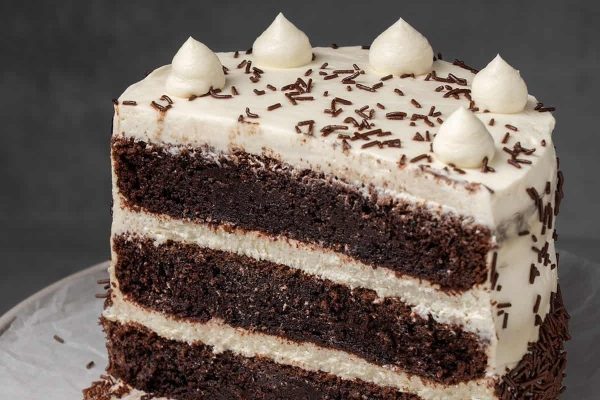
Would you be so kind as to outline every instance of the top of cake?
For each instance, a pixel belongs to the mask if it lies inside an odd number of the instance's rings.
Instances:
[[[177,53],[172,64],[158,68],[141,81],[128,88],[119,99],[116,132],[137,132],[141,139],[156,143],[195,147],[208,144],[221,152],[239,148],[251,153],[269,155],[293,166],[325,172],[342,180],[394,196],[409,196],[436,204],[473,218],[480,224],[517,230],[513,215],[536,211],[526,189],[551,181],[555,173],[555,156],[551,135],[555,121],[548,108],[529,95],[520,74],[498,56],[479,73],[461,61],[448,62],[435,57],[427,40],[401,19],[377,38],[370,47],[311,47],[306,36],[281,15],[256,41],[251,50],[215,54],[206,46],[190,38]],[[148,113],[156,114],[156,118],[147,118]]]

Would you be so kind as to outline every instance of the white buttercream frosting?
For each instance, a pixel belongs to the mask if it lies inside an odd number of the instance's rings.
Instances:
[[[523,111],[528,100],[528,90],[526,84],[520,75],[519,71],[515,69],[510,65],[498,54],[490,63],[475,76],[472,83],[472,96],[477,105],[481,110],[486,109],[492,112],[503,113],[517,113]]]
[[[216,89],[220,89],[224,87],[225,83],[225,77],[222,65],[216,54],[204,44],[190,37],[189,37],[173,58],[171,71],[166,81],[166,90],[169,94],[180,97],[189,97],[193,95],[201,95],[207,93],[211,88]]]
[[[369,61],[372,68],[381,73],[398,75],[405,74],[410,74],[421,75],[431,71],[433,62],[433,50],[427,39],[410,25],[401,18],[395,23],[377,37],[372,43],[369,53]]]
[[[440,128],[433,142],[433,150],[436,157],[445,163],[454,165],[461,168],[476,168],[481,166],[485,156],[490,162],[493,158],[495,151],[494,141],[486,127],[472,112],[463,107],[460,107],[450,115]]]
[[[302,66],[308,64],[312,58],[312,47],[306,34],[299,29],[292,23],[280,12],[272,23],[255,41],[252,48],[254,57],[256,64],[262,67],[285,68],[290,68]]]

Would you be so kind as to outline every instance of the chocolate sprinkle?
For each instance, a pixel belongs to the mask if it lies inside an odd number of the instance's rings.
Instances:
[[[411,163],[415,163],[425,159],[429,162],[432,160],[430,155],[428,154],[421,154],[415,157],[410,160]]]
[[[398,111],[394,112],[389,112],[385,114],[385,116],[387,119],[394,120],[403,120],[408,115],[404,112]]]
[[[540,272],[539,271],[533,263],[530,265],[529,282],[531,284],[533,284],[535,281],[536,277],[540,276]]]
[[[533,309],[533,313],[536,314],[538,313],[541,301],[541,295],[538,294],[536,297],[536,300]]]
[[[173,101],[168,95],[164,94],[160,97],[160,100],[167,101],[168,104],[173,104]]]
[[[220,94],[220,90],[218,91],[211,88],[209,92],[210,96],[214,98],[221,99],[228,99],[233,97],[232,95],[228,94]]]
[[[453,61],[453,65],[455,65],[467,70],[471,71],[472,73],[476,74],[480,71],[478,69],[468,66],[464,61],[457,59],[456,59]]]

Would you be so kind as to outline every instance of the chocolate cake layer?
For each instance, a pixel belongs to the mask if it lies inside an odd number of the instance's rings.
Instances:
[[[517,366],[504,376],[496,388],[496,395],[503,400],[519,400],[523,399],[556,400],[565,389],[563,381],[565,375],[566,359],[565,341],[570,339],[568,327],[569,316],[564,306],[559,287],[558,292],[552,295],[551,304],[551,310],[540,327],[539,340],[529,345],[528,353],[522,359]]]
[[[108,340],[109,363],[108,372],[134,387],[157,396],[163,396],[179,400],[222,399],[274,399],[361,399],[418,400],[418,396],[401,392],[393,388],[380,387],[373,384],[357,380],[353,381],[345,380],[323,372],[314,372],[276,363],[260,357],[246,358],[227,351],[215,354],[211,347],[199,343],[191,345],[162,338],[143,327],[133,324],[123,325],[105,320],[103,324]]]
[[[406,371],[442,383],[457,383],[484,376],[487,358],[478,337],[457,327],[443,324],[411,314],[411,308],[396,298],[379,299],[374,291],[365,289],[354,289],[309,275],[292,268],[231,253],[202,248],[196,245],[170,241],[157,245],[150,239],[113,237],[113,248],[117,255],[115,271],[122,293],[141,305],[177,317],[205,323],[212,318],[222,319],[229,325],[287,338],[296,341],[308,341],[322,346],[350,352],[378,365],[395,365]]]
[[[368,264],[390,268],[399,273],[425,279],[449,290],[463,291],[487,280],[486,256],[491,246],[490,231],[485,227],[474,225],[457,216],[450,214],[439,215],[425,207],[394,199],[381,197],[368,187],[363,189],[372,193],[367,197],[357,188],[332,177],[309,170],[296,170],[277,160],[264,156],[258,156],[238,151],[226,156],[216,156],[199,149],[174,152],[131,139],[115,137],[112,142],[112,153],[118,188],[127,206],[136,209],[142,208],[150,212],[208,223],[230,223],[245,229],[256,230],[318,244],[353,257]]]

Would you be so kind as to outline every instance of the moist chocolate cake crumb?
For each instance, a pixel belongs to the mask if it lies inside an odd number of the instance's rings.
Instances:
[[[115,271],[122,293],[143,306],[177,317],[199,322],[206,322],[213,318],[218,318],[233,326],[300,341],[309,341],[321,346],[346,351],[379,365],[393,365],[436,382],[455,383],[483,377],[488,357],[476,334],[463,331],[460,327],[437,323],[431,318],[424,318],[412,314],[411,308],[397,298],[380,299],[374,291],[366,289],[354,289],[309,275],[290,267],[235,254],[172,241],[155,245],[152,239],[117,236],[113,238],[113,250],[117,253]]]
[[[118,188],[128,207],[205,223],[231,223],[242,228],[266,232],[320,245],[348,255],[375,267],[386,267],[402,274],[424,279],[440,285],[443,290],[465,291],[487,279],[486,256],[492,245],[490,230],[456,215],[446,214],[440,215],[422,206],[380,196],[372,190],[369,196],[339,179],[310,170],[299,170],[270,157],[253,155],[239,151],[226,155],[215,156],[201,149],[183,149],[175,154],[166,147],[161,148],[130,138],[114,137],[112,143],[112,153]]]
[[[345,380],[321,371],[315,372],[277,363],[261,357],[246,358],[227,351],[213,354],[212,348],[200,343],[192,345],[165,339],[139,325],[131,324],[124,325],[103,320],[104,328],[108,338],[109,360],[109,373],[136,388],[153,394],[182,400],[219,399],[225,400],[245,399],[278,400],[282,399],[375,400],[420,400],[418,396],[401,392],[393,388],[379,386],[359,380]],[[86,397],[86,400],[104,400],[104,398]]]

